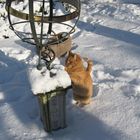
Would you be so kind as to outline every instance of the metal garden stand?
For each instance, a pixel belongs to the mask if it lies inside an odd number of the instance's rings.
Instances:
[[[80,15],[80,0],[6,0],[6,8],[10,25],[10,27],[21,40],[36,46],[36,50],[39,57],[38,61],[37,70],[41,70],[44,65],[51,70],[50,65],[55,58],[55,57],[59,57],[63,55],[71,49],[71,39],[70,34],[74,32],[75,27]],[[42,122],[43,120],[44,127],[46,131],[51,131],[59,128],[63,128],[66,126],[65,109],[65,94],[66,89],[59,88],[54,91],[49,92],[44,94],[42,93],[38,95],[41,117]],[[22,10],[21,8],[15,5],[19,3],[19,2],[23,4]],[[25,28],[28,27],[28,29],[23,31],[19,30],[21,26]],[[57,15],[57,10],[62,10],[61,14]],[[13,15],[17,20],[12,20]],[[59,27],[65,30],[59,30],[58,31]],[[58,8],[56,8],[58,4]],[[47,82],[46,85],[47,87]]]

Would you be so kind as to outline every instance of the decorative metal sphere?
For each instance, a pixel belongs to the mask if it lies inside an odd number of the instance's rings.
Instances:
[[[10,27],[20,39],[26,42],[36,45],[38,56],[39,54],[39,62],[38,67],[41,68],[41,59],[45,60],[47,66],[47,68],[50,64],[54,59],[59,48],[60,46],[62,49],[62,43],[64,47],[66,47],[64,43],[65,42],[67,43],[68,40],[70,40],[70,34],[74,32],[74,29],[79,18],[80,14],[80,0],[7,0],[6,3],[6,9],[8,13],[8,17],[10,25]],[[60,56],[61,55],[66,52],[64,51],[62,52],[64,53],[60,52]]]

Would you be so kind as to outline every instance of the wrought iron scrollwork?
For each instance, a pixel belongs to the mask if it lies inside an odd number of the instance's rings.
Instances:
[[[50,69],[50,65],[53,61],[55,58],[55,53],[51,48],[47,47],[42,47],[41,52],[41,59],[44,60],[47,68]]]

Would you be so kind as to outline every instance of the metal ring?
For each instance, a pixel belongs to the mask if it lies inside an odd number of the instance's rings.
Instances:
[[[26,39],[33,40],[31,39],[35,40],[31,37],[32,38],[28,37],[30,38],[24,38],[21,36],[20,36],[18,32],[21,32],[17,30],[16,30],[14,26],[18,25],[19,24],[24,24],[30,22],[28,21],[19,21],[21,22],[11,23],[11,27],[10,25],[11,28],[19,38],[26,42],[27,42],[33,45],[37,45],[33,42],[31,41],[29,41]],[[68,35],[73,33],[75,31],[74,27],[68,24],[64,23],[57,23],[60,24],[67,26],[71,28],[69,32],[64,36],[63,35],[63,39],[62,37],[60,41],[67,37]],[[53,36],[54,36],[58,33],[56,33],[53,31],[52,31],[54,35],[50,35]],[[24,31],[24,34],[29,34],[27,35],[31,34],[32,36],[32,33],[25,33]],[[45,39],[49,39],[47,38],[42,38]],[[37,35],[39,35],[38,33]]]
[[[77,2],[76,4],[76,0],[59,0],[62,2],[72,5],[74,7],[75,7],[76,10],[73,12],[69,14],[60,16],[53,16],[52,18],[52,22],[55,23],[68,21],[73,19],[79,16],[80,14],[80,6],[75,5],[79,3]],[[8,3],[6,3],[6,7],[5,7],[8,12],[9,9],[9,13],[12,15],[21,19],[28,20],[30,20],[29,15],[29,14],[21,12],[11,7],[11,6],[9,7]],[[40,22],[41,20],[41,16],[34,16],[34,21],[36,22]],[[44,23],[50,23],[49,18],[50,17],[46,16],[44,18]],[[10,1],[11,3],[13,2],[11,1]],[[16,0],[12,0],[14,1]]]

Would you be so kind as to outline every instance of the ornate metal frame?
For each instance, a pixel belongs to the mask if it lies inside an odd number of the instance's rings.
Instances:
[[[29,11],[28,13],[24,13],[20,11],[13,8],[12,6],[12,2],[14,2],[17,0],[6,0],[6,9],[8,13],[8,17],[10,25],[10,29],[12,29],[18,37],[22,40],[31,44],[32,44],[36,45],[38,56],[39,54],[39,60],[38,69],[41,69],[41,61],[42,57],[41,55],[41,51],[44,45],[48,47],[46,47],[47,51],[46,58],[42,58],[45,59],[47,67],[49,67],[50,63],[54,60],[55,56],[55,52],[50,48],[48,46],[51,38],[56,35],[55,31],[52,28],[52,24],[56,23],[61,24],[62,24],[71,28],[72,29],[68,32],[64,33],[63,37],[60,39],[63,40],[69,36],[69,35],[75,31],[74,29],[79,19],[81,6],[80,4],[80,0],[58,0],[54,2],[60,2],[64,4],[73,9],[72,12],[59,16],[54,16],[53,13],[53,1],[55,0],[29,0],[28,5],[29,3]],[[22,24],[23,23],[30,23],[31,31],[30,35],[32,36],[30,37],[24,37],[20,35],[22,34],[20,31],[20,33],[13,27],[18,24]],[[42,14],[38,16],[39,15],[35,15],[34,10],[34,3],[38,1],[42,3]],[[44,6],[46,2],[48,2],[50,7],[50,11],[49,16],[44,15]],[[12,15],[23,20],[25,21],[21,21],[14,23],[12,23],[11,19],[11,15]],[[41,25],[40,34],[38,35],[36,31],[35,24],[36,23],[41,23]],[[43,27],[44,24],[48,24],[49,25],[48,28],[46,35],[44,35],[43,30],[44,30]],[[72,19],[76,19],[75,22],[76,23],[72,26],[64,22],[74,20]],[[43,39],[44,39],[48,40],[46,44],[43,43]],[[61,40],[57,40],[58,43]],[[26,33],[23,33],[24,34],[26,35]]]

